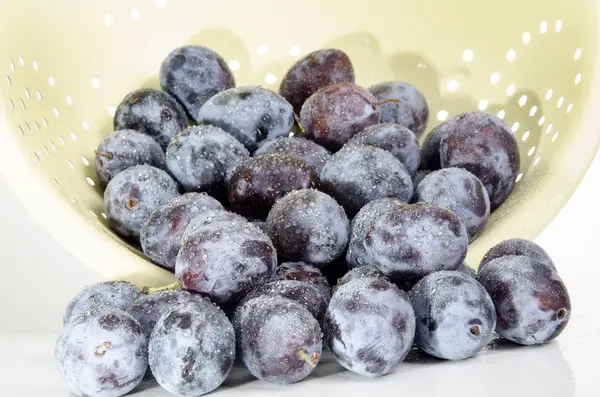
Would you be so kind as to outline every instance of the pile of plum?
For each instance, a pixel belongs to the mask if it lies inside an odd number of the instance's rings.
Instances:
[[[148,377],[176,396],[193,397],[213,391],[225,381],[237,357],[254,377],[276,384],[291,384],[310,375],[327,348],[344,368],[369,378],[389,374],[414,347],[439,359],[458,360],[472,357],[487,346],[494,334],[521,345],[545,344],[558,336],[566,326],[572,312],[568,292],[546,252],[531,241],[512,238],[492,247],[476,272],[464,263],[469,243],[481,235],[490,214],[511,194],[521,162],[515,138],[504,121],[483,112],[465,112],[433,128],[420,147],[418,140],[427,127],[429,110],[424,96],[412,85],[394,80],[365,88],[356,85],[353,65],[346,54],[336,49],[319,50],[300,59],[282,79],[279,94],[261,87],[235,87],[234,76],[221,56],[206,47],[186,46],[174,50],[160,66],[161,90],[139,89],[127,95],[116,110],[113,132],[98,145],[95,164],[98,179],[104,187],[105,212],[112,230],[131,243],[139,245],[151,262],[175,272],[176,282],[169,286],[141,289],[125,281],[106,281],[87,287],[74,298],[64,313],[64,328],[55,346],[56,365],[72,392],[80,396],[122,396]]]

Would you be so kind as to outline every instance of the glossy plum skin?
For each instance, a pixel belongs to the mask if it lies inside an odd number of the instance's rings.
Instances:
[[[427,204],[412,204],[395,209],[380,216],[374,221],[365,236],[364,243],[367,257],[371,260],[371,264],[376,265],[394,281],[400,284],[408,285],[433,272],[444,270],[457,270],[466,256],[468,244],[468,236],[464,225],[454,213],[435,205]]]
[[[226,229],[218,223],[208,225],[198,230],[184,241],[177,258],[175,272],[180,279],[184,288],[208,297],[223,308],[230,308],[234,306],[250,291],[268,280],[273,276],[277,262],[276,250],[271,241],[263,232],[248,222],[231,222]]]
[[[415,333],[415,315],[406,294],[398,289],[394,284],[382,278],[356,278],[338,287],[333,295],[327,310],[324,325],[326,340],[336,360],[347,369],[361,375],[371,377],[381,376],[390,373],[407,355],[411,349]]]
[[[252,375],[259,379],[275,384],[289,384],[297,382],[307,377],[313,370],[320,358],[322,350],[322,332],[318,322],[304,306],[294,301],[277,296],[261,295],[245,302],[236,309],[233,322],[236,331],[238,356]]]
[[[441,170],[434,171],[423,179],[416,189],[413,198],[413,202],[435,204],[453,212],[459,217],[466,227],[470,242],[474,241],[482,232],[490,214],[490,202],[486,189],[478,178],[466,170],[459,168],[446,168]]]
[[[347,145],[356,144],[361,144],[373,146],[386,150],[391,153],[402,162],[413,179],[419,167],[420,159],[420,148],[415,134],[409,129],[398,124],[386,123],[382,123],[371,126],[360,132],[348,141]]]
[[[522,255],[539,261],[545,264],[553,270],[557,271],[556,267],[549,255],[544,249],[532,241],[520,238],[514,238],[505,240],[497,244],[490,249],[483,258],[479,266],[479,270],[483,269],[485,265],[493,260],[504,256],[513,255]]]
[[[379,123],[380,115],[377,105],[377,99],[365,89],[352,83],[341,83],[343,84],[332,85],[321,89],[311,96],[304,104],[300,113],[300,119],[308,138],[313,140],[327,149],[333,151],[337,151],[351,138],[359,132],[372,125]]]
[[[347,54],[337,49],[322,49],[313,52],[298,60],[288,71],[282,79],[280,87],[280,94],[291,103],[296,113],[300,113],[302,106],[306,100],[320,89],[328,86],[346,82],[351,83],[355,83],[355,75],[353,66],[350,59]]]
[[[302,281],[288,280],[270,281],[258,287],[249,293],[244,299],[244,301],[250,300],[262,295],[286,298],[304,306],[320,324],[323,319],[327,308],[328,300],[324,299],[320,291],[314,286],[308,283]]]
[[[198,111],[211,97],[222,91],[235,87],[235,79],[225,60],[217,53],[205,47],[189,45],[178,48],[171,52],[161,64],[159,75],[161,87],[175,97],[183,106],[191,117],[197,121]]]
[[[129,393],[141,382],[148,367],[148,351],[147,338],[140,326],[130,315],[117,308],[93,307],[88,310],[79,313],[62,331],[56,343],[54,353],[58,371],[68,385],[72,393],[79,396],[119,397]]]
[[[166,291],[160,291],[145,295],[143,295],[134,302],[126,311],[129,314],[140,324],[145,335],[149,338],[159,319],[165,314],[174,308],[181,305],[188,305],[200,301],[205,301],[205,298],[197,294],[182,290],[170,290]]]
[[[159,319],[151,335],[148,348],[150,368],[156,380],[164,389],[173,394],[184,397],[196,397],[210,392],[218,388],[226,379],[233,365],[235,357],[235,333],[232,325],[221,310],[207,301],[178,306],[169,311]]]
[[[488,263],[479,271],[477,279],[482,284],[489,294],[496,308],[497,319],[496,332],[502,337],[522,345],[534,345],[547,343],[556,338],[567,326],[571,313],[571,304],[569,294],[563,282],[557,273],[546,264],[525,256],[513,256],[509,255],[498,258]]]
[[[141,231],[140,242],[144,253],[155,263],[168,269],[174,270],[177,255],[182,243],[182,238],[188,224],[196,217],[204,212],[212,210],[224,209],[218,201],[204,193],[187,193],[176,197],[154,211],[145,223]]]
[[[321,272],[318,268],[304,262],[284,262],[279,265],[276,270],[273,281],[282,280],[289,280],[300,281],[311,285],[318,289],[321,295],[326,302],[329,302],[331,294],[331,287],[325,276]]]
[[[74,297],[67,306],[63,315],[63,324],[65,325],[80,312],[94,306],[114,308],[125,310],[142,295],[142,291],[137,287],[129,282],[121,281],[106,281],[96,283],[85,288]]]
[[[181,184],[186,191],[205,191],[217,195],[223,195],[225,191],[233,170],[249,158],[249,153],[241,143],[220,128],[206,125],[201,125],[188,128],[176,135],[167,148],[166,155],[166,163],[171,173]]]
[[[481,180],[488,192],[492,211],[499,207],[512,192],[520,166],[520,156],[516,140],[507,124],[495,116],[480,112],[469,112],[457,116],[453,122],[453,127],[448,134],[442,138],[440,147],[441,163],[442,168],[456,167],[465,169]]]
[[[120,130],[112,133],[103,139],[98,146],[95,152],[95,162],[94,162],[96,174],[101,185],[105,187],[114,176],[128,168],[138,165],[146,164],[161,169],[166,169],[166,165],[164,152],[160,145],[150,136],[134,130]]]
[[[144,224],[155,210],[179,195],[179,190],[175,181],[164,171],[148,165],[141,165],[129,168],[115,176],[106,187],[104,194],[104,201],[105,211],[111,228],[123,237],[138,240]]]
[[[164,150],[172,138],[187,126],[187,118],[184,110],[178,102],[168,94],[159,90],[148,88],[134,91],[127,95],[117,107],[114,118],[114,130],[130,129],[138,131],[152,137]]]
[[[333,155],[329,162],[325,166],[321,174],[321,182],[323,190],[335,198],[350,214],[354,214],[371,201],[386,197],[393,197],[407,203],[413,195],[413,184],[409,173],[400,161],[390,153],[376,147],[356,144],[348,146]]]
[[[416,327],[415,344],[422,350],[431,355],[441,359],[452,360],[462,360],[473,356],[483,349],[492,339],[496,325],[496,317],[494,304],[485,289],[474,278],[457,271],[441,271],[429,275],[420,280],[410,292],[410,299],[416,315]]]
[[[453,124],[455,119],[450,119],[433,128],[426,137],[421,147],[420,169],[434,171],[441,168],[440,147],[442,139],[454,128]]]
[[[364,206],[360,210],[353,219],[351,225],[351,230],[348,247],[346,254],[346,260],[350,267],[365,266],[370,265],[370,261],[366,254],[364,243],[364,239],[372,224],[379,216],[396,208],[399,208],[407,204],[396,198],[382,198],[370,202]]]
[[[314,142],[300,137],[288,137],[286,138],[281,138],[266,143],[259,148],[253,155],[257,156],[268,153],[277,153],[289,155],[305,162],[310,166],[314,168],[318,175],[331,156],[331,153],[326,149]]]
[[[284,197],[277,201],[269,213],[267,220],[268,233],[273,240],[279,255],[282,259],[292,261],[306,261],[320,268],[324,268],[343,254],[348,241],[349,227],[349,222],[343,208],[332,198],[326,194],[313,189],[305,189],[289,193]]]
[[[183,234],[182,242],[186,241],[190,237],[194,235],[197,231],[208,225],[218,224],[225,228],[229,224],[238,222],[247,223],[248,221],[241,215],[222,209],[218,209],[216,210],[206,211],[194,218],[187,226]]]
[[[229,201],[233,210],[249,218],[265,219],[275,202],[290,192],[297,190],[313,188],[319,186],[319,178],[314,169],[309,166],[304,162],[287,155],[271,153],[249,159],[236,169],[230,181],[228,192]]]
[[[243,144],[251,153],[267,141],[289,136],[295,121],[292,107],[284,98],[272,91],[258,86],[247,86],[224,91],[209,99],[199,111],[197,119],[199,124],[210,124],[221,128],[230,134]]]
[[[380,105],[381,119],[381,123],[393,123],[401,125],[414,132],[418,138],[422,135],[428,124],[429,112],[428,104],[423,94],[415,87],[407,83],[399,81],[389,81],[370,86],[369,91],[376,97],[378,102],[391,101]]]

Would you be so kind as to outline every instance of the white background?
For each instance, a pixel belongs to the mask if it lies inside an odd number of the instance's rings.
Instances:
[[[556,342],[540,348],[498,348],[485,351],[475,358],[456,363],[421,360],[401,364],[394,374],[378,379],[365,379],[344,371],[328,356],[310,378],[291,387],[279,388],[257,381],[250,382],[244,371],[237,371],[227,385],[214,395],[248,396],[249,392],[288,397],[314,395],[363,395],[380,393],[389,396],[538,396],[543,397],[600,396],[600,374],[597,362],[600,357],[600,220],[600,159],[597,157],[581,186],[559,215],[537,240],[550,253],[571,293],[573,312],[570,324]],[[72,296],[86,285],[99,281],[99,277],[73,258],[30,218],[5,185],[0,180],[0,261],[2,281],[0,298],[0,395],[10,397],[16,396],[65,397],[69,395],[54,367],[53,356],[54,341],[61,327],[62,310]],[[134,393],[139,397],[168,395],[156,387]]]

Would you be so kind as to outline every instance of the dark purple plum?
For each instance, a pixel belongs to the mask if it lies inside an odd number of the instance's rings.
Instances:
[[[148,345],[147,338],[139,324],[128,314],[118,308],[106,307],[94,307],[78,314],[62,331],[56,343],[54,354],[59,373],[68,385],[73,394],[80,396],[120,397],[132,391],[142,380],[148,367]]]
[[[413,202],[435,204],[452,212],[459,217],[465,226],[471,242],[479,236],[487,223],[490,212],[490,201],[486,190],[481,181],[467,170],[459,168],[446,168],[441,170],[434,171],[423,179],[416,189],[413,198]]]
[[[135,301],[141,296],[142,292],[139,288],[129,282],[121,281],[104,281],[86,287],[73,298],[65,309],[63,316],[63,324],[66,325],[75,316],[80,312],[85,310],[92,306],[107,307],[113,307],[122,310],[126,310]]]
[[[305,101],[320,89],[328,86],[346,82],[355,83],[355,75],[353,66],[350,59],[347,54],[337,49],[322,49],[314,52],[307,55],[296,62],[283,77],[280,87],[280,94],[290,102],[294,108],[295,112],[299,113]]]
[[[353,219],[351,225],[351,230],[346,258],[347,263],[352,267],[363,266],[369,265],[370,261],[366,254],[364,243],[364,239],[372,224],[379,216],[396,208],[398,208],[407,204],[397,198],[382,198],[370,202],[364,206],[360,210]]]
[[[149,136],[140,132],[133,130],[120,130],[112,133],[103,139],[98,146],[95,152],[95,169],[98,179],[102,186],[106,186],[114,176],[128,168],[138,165],[146,164],[161,169],[166,169],[165,155],[163,150],[157,142]]]
[[[386,123],[371,126],[360,132],[348,141],[347,145],[356,144],[362,144],[377,147],[388,151],[401,161],[413,179],[415,177],[420,161],[420,148],[415,134],[409,129],[398,124]]]
[[[485,289],[472,277],[457,271],[441,271],[429,275],[420,280],[410,292],[411,301],[416,317],[416,325],[415,344],[423,351],[437,358],[449,360],[462,360],[473,356],[483,349],[492,339],[496,325],[496,316],[494,304]]]
[[[302,189],[316,188],[319,184],[319,178],[314,169],[304,162],[288,155],[270,153],[249,159],[236,169],[229,183],[228,197],[232,210],[249,218],[265,219],[275,202],[290,192]]]
[[[182,290],[165,290],[143,295],[139,298],[126,310],[140,325],[145,334],[149,337],[158,321],[162,316],[171,310],[181,305],[187,305],[195,303],[199,301],[206,301],[202,296]],[[203,304],[204,302],[198,303]]]
[[[402,163],[388,151],[371,146],[361,145],[350,145],[335,153],[325,166],[321,174],[321,181],[323,190],[333,196],[339,203],[343,205],[350,214],[354,214],[371,201],[387,197],[393,197],[407,203],[413,195],[413,185],[410,175]]]
[[[314,142],[300,137],[289,137],[285,138],[281,138],[266,143],[257,150],[254,154],[254,156],[270,153],[275,153],[286,154],[306,162],[309,165],[319,174],[324,166],[331,156],[330,152],[326,149]]]
[[[444,270],[457,270],[465,258],[468,245],[468,236],[464,225],[454,213],[435,205],[427,204],[410,204],[390,211],[378,217],[372,224],[365,236],[364,244],[368,258],[394,281],[401,285],[408,285],[433,272]]]
[[[273,91],[257,86],[250,86],[226,90],[209,99],[199,111],[197,120],[199,124],[208,124],[220,127],[241,142],[252,153],[266,142],[279,138],[289,136],[295,121],[293,108],[285,99]]]
[[[235,79],[225,60],[218,54],[212,50],[205,47],[188,45],[176,49],[169,54],[160,66],[159,78],[162,88],[178,99],[192,118],[198,121],[198,113],[201,107],[211,98],[219,92],[235,87]]]
[[[514,238],[505,240],[495,245],[486,253],[479,266],[480,271],[485,265],[493,260],[504,256],[513,255],[522,255],[539,261],[545,264],[553,270],[557,271],[556,267],[549,255],[544,249],[532,241],[520,238]]]
[[[199,230],[208,225],[218,224],[223,225],[240,222],[245,223],[249,222],[243,216],[223,209],[219,209],[217,210],[207,211],[195,217],[187,226],[182,238],[182,242],[186,241],[189,237],[194,235]]]
[[[179,190],[175,181],[164,171],[148,165],[139,165],[127,169],[115,176],[106,187],[104,194],[104,201],[105,211],[111,228],[123,237],[137,240],[140,236],[141,230],[144,224],[155,210],[179,195]]]
[[[453,125],[454,119],[450,119],[444,122],[443,122],[431,130],[427,135],[421,147],[421,152],[420,169],[425,170],[434,171],[442,168],[441,163],[440,145],[442,140],[454,127]]]
[[[382,278],[387,280],[387,277],[377,266],[367,265],[354,268],[348,271],[344,276],[339,279],[337,283],[333,288],[333,294],[340,287],[345,284],[351,281],[356,279],[367,278]]]
[[[196,397],[210,392],[216,389],[224,382],[232,368],[235,357],[235,332],[232,325],[224,313],[210,302],[206,301],[177,306],[170,310],[159,319],[151,335],[148,348],[149,363],[153,374],[159,385],[172,394],[184,397]]]
[[[399,81],[390,81],[377,84],[369,87],[369,91],[376,97],[377,101],[386,103],[382,103],[380,107],[381,119],[381,123],[393,123],[401,125],[414,132],[418,138],[422,135],[428,124],[429,112],[428,104],[423,94],[415,87],[407,83]]]
[[[267,226],[266,221],[258,220],[251,220],[251,223],[257,227],[262,231],[265,233],[268,233],[268,229]]]
[[[320,268],[324,268],[343,254],[348,241],[349,227],[349,222],[343,208],[332,198],[326,194],[313,189],[305,189],[292,192],[277,201],[269,213],[267,220],[268,233],[272,239],[280,257],[285,260],[292,261],[306,261]]]
[[[300,113],[300,120],[308,138],[313,140],[327,149],[334,151],[338,150],[351,138],[359,132],[372,125],[379,123],[380,117],[379,109],[377,105],[377,99],[365,89],[352,83],[341,83],[320,89],[305,102]]]
[[[235,168],[239,166],[249,158],[249,153],[241,143],[220,128],[206,125],[201,125],[188,128],[176,135],[169,145],[166,152],[166,163],[171,173],[181,184],[186,191],[206,191],[218,195],[224,195],[229,179]]]
[[[261,295],[253,299],[246,301],[236,309],[233,322],[236,331],[238,356],[252,375],[259,379],[276,384],[289,384],[297,382],[307,377],[313,370],[318,363],[322,352],[322,332],[318,322],[304,306],[291,300],[277,296]]]
[[[319,290],[321,295],[326,302],[328,302],[331,295],[331,286],[325,277],[318,268],[304,262],[284,262],[279,265],[273,278],[274,281],[281,280],[291,280],[300,281],[312,285]]]
[[[176,260],[176,274],[180,279],[184,288],[208,297],[216,303],[225,308],[231,308],[253,289],[272,278],[277,264],[277,256],[276,251],[270,239],[260,230],[248,222],[231,222],[225,229],[218,223],[208,225],[198,230],[188,238],[184,242]]]
[[[456,167],[465,169],[479,178],[488,191],[492,211],[499,207],[512,192],[520,166],[520,156],[516,140],[507,124],[496,116],[480,112],[469,112],[457,116],[453,122],[453,128],[442,138],[440,147],[441,161],[442,168]]]
[[[361,375],[371,377],[381,376],[389,373],[410,353],[415,333],[415,315],[407,296],[392,283],[382,277],[373,278],[356,278],[338,287],[332,297],[327,310],[324,325],[325,338],[336,360],[347,369]]]
[[[250,300],[262,295],[277,296],[288,299],[303,305],[320,323],[323,319],[327,307],[328,301],[323,298],[321,291],[311,284],[302,281],[288,280],[280,280],[266,283],[250,292],[244,299],[244,301]]]
[[[187,118],[184,110],[178,102],[167,93],[154,89],[149,88],[134,91],[127,95],[118,106],[114,118],[114,130],[121,130],[128,129],[138,131],[151,137],[161,146],[164,151],[173,137],[187,126]]]
[[[478,280],[486,289],[495,305],[497,317],[496,332],[504,338],[522,345],[532,345],[545,344],[556,338],[566,327],[571,315],[571,304],[569,294],[562,280],[554,270],[544,263],[526,256],[513,256],[509,255],[498,258],[488,263],[478,272]]]
[[[200,214],[213,210],[224,209],[218,201],[204,193],[187,193],[181,196],[176,197],[154,211],[145,223],[141,231],[140,240],[143,251],[153,262],[171,270],[175,268],[176,257],[182,244],[182,238],[189,223]]]

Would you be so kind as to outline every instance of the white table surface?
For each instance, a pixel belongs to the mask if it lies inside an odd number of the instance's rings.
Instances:
[[[425,396],[455,397],[459,396],[564,397],[600,396],[600,373],[597,362],[600,357],[600,214],[598,207],[600,200],[600,155],[594,162],[584,181],[562,212],[537,240],[552,256],[571,294],[573,312],[569,326],[555,342],[543,347],[531,348],[514,348],[501,345],[483,352],[474,358],[460,362],[442,362],[418,357],[400,365],[394,374],[378,379],[364,379],[343,370],[328,356],[310,378],[295,385],[282,388],[251,379],[243,370],[237,369],[223,388],[213,394],[223,396],[246,396],[255,393],[276,396],[338,395]],[[100,276],[81,265],[59,246],[30,218],[5,185],[0,180],[0,262],[3,283],[0,294],[0,395],[8,397],[34,396],[45,397],[68,397],[69,393],[56,372],[53,359],[54,342],[61,326],[62,310],[72,296],[84,286],[100,280]],[[144,385],[132,394],[141,397],[168,396],[166,392],[153,385]]]

